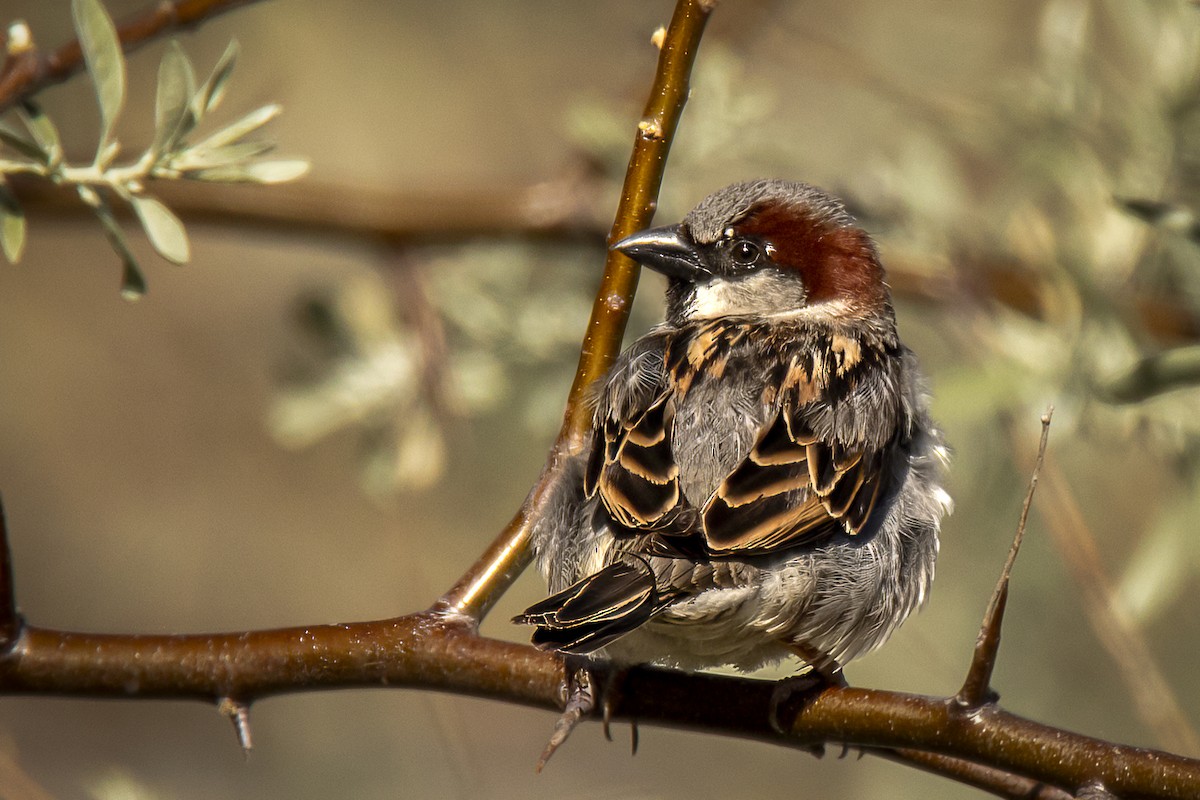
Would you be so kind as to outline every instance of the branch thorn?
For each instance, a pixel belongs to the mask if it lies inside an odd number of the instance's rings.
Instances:
[[[1014,538],[1007,558],[988,605],[977,640],[971,664],[963,685],[954,700],[961,708],[974,709],[994,700],[999,696],[991,688],[990,683],[999,649],[1002,622],[1007,601],[1010,576],[1026,530],[1028,517],[1039,476],[1044,461],[1053,409],[1051,404],[1041,418],[1042,429],[1036,458]]]
[[[232,721],[236,736],[245,756],[248,757],[253,746],[249,717],[249,708],[248,704],[227,696],[220,699],[217,710]]]

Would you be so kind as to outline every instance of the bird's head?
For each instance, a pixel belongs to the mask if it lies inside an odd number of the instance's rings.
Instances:
[[[733,316],[763,317],[770,321],[803,320],[835,322],[890,323],[893,315],[884,274],[874,244],[837,199],[808,184],[779,180],[761,180],[730,185],[705,198],[678,224],[645,230],[616,242],[612,248],[669,277],[667,318],[674,323]]]

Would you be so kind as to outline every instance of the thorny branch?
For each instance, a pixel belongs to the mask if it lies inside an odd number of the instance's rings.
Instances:
[[[4,41],[8,57],[0,71],[0,113],[52,85],[63,82],[84,69],[83,53],[78,40],[73,40],[44,56],[32,42],[13,43],[11,29]],[[152,4],[143,11],[117,26],[117,34],[124,51],[128,53],[168,33],[192,28],[218,15],[258,1],[256,0],[163,0]]]
[[[426,613],[388,620],[215,635],[175,636],[133,636],[71,633],[28,627],[0,662],[0,691],[10,694],[48,694],[120,698],[190,698],[212,703],[231,698],[245,706],[262,697],[330,687],[415,687],[486,697],[547,709],[560,707],[561,659],[530,647],[483,638],[439,615]],[[1068,790],[1095,779],[1122,797],[1195,797],[1200,783],[1200,762],[1166,753],[1107,743],[1022,719],[990,704],[965,715],[953,700],[854,688],[830,688],[811,699],[797,715],[787,734],[776,734],[768,720],[775,684],[768,681],[637,667],[621,674],[621,689],[611,708],[613,718],[742,737],[797,747],[826,742],[929,751],[987,765]],[[606,686],[610,667],[600,664],[593,669],[597,687]]]
[[[215,704],[232,719],[243,747],[250,746],[249,707],[254,700],[273,695],[335,687],[410,686],[480,696],[545,708],[560,708],[564,663],[554,655],[476,635],[478,622],[527,561],[528,530],[555,478],[559,457],[578,448],[587,423],[582,390],[606,370],[618,349],[638,275],[636,267],[621,256],[609,254],[560,435],[545,472],[517,515],[488,551],[431,611],[387,620],[214,635],[157,636],[82,634],[26,626],[16,611],[5,527],[0,529],[0,694],[41,694],[133,698],[191,698]],[[767,681],[641,668],[622,671],[620,696],[595,704],[616,718],[743,737],[803,748],[823,742],[854,744],[1003,796],[1060,799],[1093,784],[1127,797],[1193,797],[1200,793],[1200,762],[1170,754],[1112,744],[1034,723],[1004,712],[990,702],[976,702],[967,714],[955,698],[933,698],[854,688],[828,688],[806,703],[784,734],[772,729],[770,710],[776,685]],[[650,222],[667,154],[687,93],[688,75],[713,0],[681,0],[663,42],[658,74],[639,130],[612,238],[632,232]],[[68,45],[48,58],[30,57],[31,47],[11,56],[0,75],[0,109],[80,69],[78,46]],[[122,42],[131,48],[168,29],[187,25],[253,0],[187,0],[164,4],[120,29]],[[597,685],[606,687],[609,667],[600,663],[593,670]]]

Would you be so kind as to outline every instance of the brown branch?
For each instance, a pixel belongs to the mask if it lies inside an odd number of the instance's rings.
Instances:
[[[1008,596],[1010,577],[1026,530],[1029,513],[1045,456],[1053,410],[1051,405],[1041,418],[1042,429],[1037,454],[1012,544],[984,617],[978,637],[971,665],[963,685],[955,700],[966,709],[975,709],[994,698],[990,683],[999,650],[1002,624]]]
[[[628,257],[610,250],[581,348],[580,358],[565,410],[563,424],[542,474],[523,506],[483,555],[435,605],[436,609],[480,620],[528,563],[530,530],[560,475],[565,460],[581,451],[590,420],[585,399],[585,390],[608,370],[620,347],[639,276],[639,267]],[[638,129],[614,223],[608,238],[610,243],[649,225],[654,212],[669,150],[688,95],[691,69],[707,21],[716,0],[679,0],[663,41],[653,85]]]
[[[598,211],[606,188],[603,178],[582,165],[559,177],[535,183],[460,191],[384,190],[310,181],[266,187],[171,181],[157,181],[154,193],[187,222],[256,229],[276,229],[291,233],[334,235],[354,239],[380,239],[405,243],[442,242],[511,235],[592,244],[607,235]],[[1046,278],[1003,258],[967,253],[953,255],[954,271],[930,276],[928,266],[898,254],[888,254],[888,279],[895,296],[913,301],[955,306],[965,300],[999,305],[1037,319],[1048,319]],[[1200,326],[1192,313],[1177,301],[1162,297],[1136,296],[1127,299],[1131,314],[1154,340],[1167,347],[1200,340]],[[92,212],[80,204],[74,191],[31,176],[15,175],[8,179],[30,218],[45,215],[92,220]]]
[[[40,56],[34,47],[9,60],[0,74],[0,113],[52,85],[63,82],[84,69],[83,54],[78,40],[72,40],[47,56]],[[216,16],[258,0],[161,0],[117,26],[117,34],[124,52],[131,52],[164,34],[191,29]]]
[[[560,658],[525,646],[478,637],[471,626],[440,614],[428,613],[382,621],[200,636],[121,636],[62,632],[30,627],[23,630],[15,646],[0,658],[0,692],[123,698],[191,698],[213,703],[235,697],[230,709],[246,708],[254,700],[279,694],[335,687],[416,687],[498,699],[541,708],[560,708],[564,666]],[[1122,797],[1195,797],[1200,791],[1200,762],[1165,753],[1111,744],[1029,721],[988,705],[965,716],[952,700],[853,688],[829,688],[816,696],[797,714],[789,736],[776,733],[769,722],[774,682],[649,668],[623,670],[610,708],[614,718],[735,736],[796,747],[822,742],[934,752],[989,766],[1068,791],[1095,780]],[[599,663],[592,669],[596,687],[608,686],[612,666]]]
[[[865,751],[876,756],[927,771],[1011,800],[1072,800],[1074,794],[1038,781],[988,766],[940,754],[908,749],[870,749]]]

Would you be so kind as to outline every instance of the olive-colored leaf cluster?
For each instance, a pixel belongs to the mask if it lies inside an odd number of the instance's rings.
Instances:
[[[154,250],[167,261],[181,265],[190,259],[190,246],[184,225],[167,206],[145,189],[149,180],[187,179],[214,182],[278,183],[298,178],[308,170],[308,161],[296,159],[262,160],[275,146],[269,142],[246,139],[280,114],[280,106],[270,103],[193,142],[195,132],[223,98],[239,52],[236,43],[231,43],[206,79],[198,84],[193,66],[178,42],[170,42],[159,65],[152,144],[135,162],[116,165],[121,148],[114,132],[125,100],[126,82],[125,61],[112,19],[99,0],[72,0],[73,20],[100,111],[100,136],[92,163],[80,167],[66,164],[57,128],[35,101],[25,101],[15,114],[23,130],[0,124],[0,154],[11,150],[12,159],[0,159],[0,248],[10,263],[19,261],[26,241],[26,219],[16,195],[4,178],[8,174],[27,173],[75,188],[80,199],[95,215],[123,266],[122,295],[133,300],[145,292],[146,281],[114,213],[113,198],[129,205]]]

